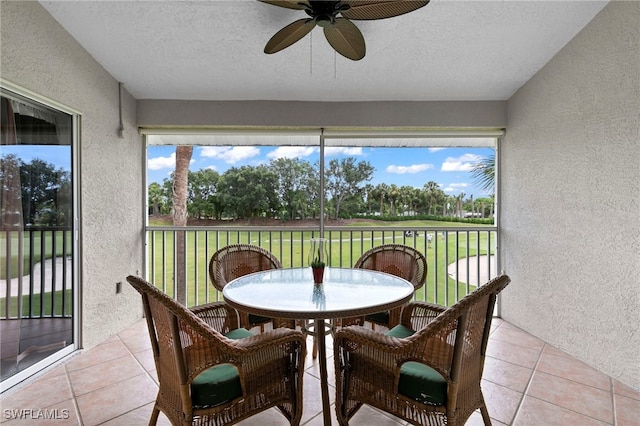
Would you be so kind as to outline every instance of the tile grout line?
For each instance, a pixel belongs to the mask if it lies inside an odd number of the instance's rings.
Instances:
[[[66,363],[62,365],[62,366],[66,380],[71,392],[71,397],[73,404],[79,423],[79,425],[83,425],[82,417],[77,400],[76,394],[72,383],[69,374]]]
[[[119,340],[123,345],[130,355],[134,360],[141,368],[146,376],[150,378],[153,383],[158,387],[158,385],[155,380],[134,354],[119,334],[115,334]],[[98,424],[100,425],[107,423],[123,416],[136,410],[140,409],[149,404],[147,403],[136,407],[135,407],[128,411],[119,414],[112,418],[106,420]],[[155,404],[155,397],[150,403]],[[154,358],[154,366],[155,364],[155,356]],[[135,375],[131,377],[136,377]]]
[[[561,406],[549,401],[529,395],[528,393],[533,377],[537,373],[545,374],[579,385],[586,386],[599,391],[606,392],[606,391],[597,387],[593,386],[550,373],[542,371],[538,371],[539,364],[544,353],[544,349],[548,346],[554,348],[546,342],[542,350],[534,368],[533,373],[524,391],[523,398],[527,396],[546,403],[550,404],[563,410],[566,410],[595,420],[610,425],[615,426],[615,410],[611,410],[614,415],[614,423],[610,423],[575,410]],[[609,376],[611,401],[613,402],[612,382]],[[514,421],[521,408],[522,403],[523,401],[520,402],[514,416]]]
[[[541,349],[533,369],[532,368],[532,373],[522,394],[522,396],[517,406],[513,417],[509,425],[514,426],[519,414],[521,411],[523,403],[527,395],[532,383],[534,375],[537,373],[537,369],[541,361],[542,356],[547,345],[546,342]]]
[[[118,333],[115,335],[120,343],[122,344],[127,352],[127,355],[125,355],[107,360],[101,362],[81,369],[75,370],[73,371],[81,371],[85,369],[94,367],[98,365],[113,361],[127,356],[131,356],[135,362],[139,365],[144,372],[145,375],[149,377],[154,384],[157,384],[153,378],[140,362]],[[115,416],[100,423],[103,424],[118,418],[125,414],[138,409],[142,408],[145,404],[142,405],[131,410],[119,414]],[[79,415],[79,419],[82,420],[78,403],[77,402],[77,396],[71,384],[72,389],[72,393],[74,397],[74,401],[78,411]],[[81,395],[86,395],[100,390],[107,386],[104,386],[93,390]],[[135,375],[119,381],[120,382],[127,380],[133,377],[137,377],[139,375]],[[70,377],[68,377],[69,383],[70,381]],[[81,424],[85,424],[81,420]],[[138,374],[141,376],[144,374]],[[114,384],[119,382],[115,382]],[[66,365],[65,368],[66,371]]]
[[[136,362],[155,384],[159,386],[159,385],[154,378],[150,373],[135,355],[122,339],[118,333],[118,337],[129,353],[133,358]],[[156,359],[155,361],[155,355],[153,355],[154,364],[154,366],[155,366]],[[151,347],[152,353],[153,354],[153,350]],[[147,337],[148,339],[148,336],[144,336]]]
[[[494,327],[490,328],[489,337],[489,342],[492,335],[506,323],[506,321],[500,317],[493,317],[492,320],[492,326],[496,318],[500,320],[499,324]],[[499,384],[491,381],[484,378],[484,371],[483,372],[483,377],[481,377],[481,381],[484,379],[496,385],[503,386]],[[494,359],[499,360],[498,358],[492,357],[486,353],[486,348],[485,350],[485,356]],[[491,420],[500,421],[498,420],[490,417]],[[514,420],[517,413],[517,409],[515,414],[514,412]],[[527,368],[519,365],[517,365],[520,367]],[[506,362],[508,361],[501,360],[500,361]],[[509,362],[509,364],[516,365],[512,363]],[[508,387],[504,387],[508,389]],[[524,392],[523,397],[524,399]],[[486,407],[486,400],[485,405]],[[484,399],[484,394],[483,397]],[[487,409],[488,411],[488,406]],[[484,370],[484,366],[483,369]]]

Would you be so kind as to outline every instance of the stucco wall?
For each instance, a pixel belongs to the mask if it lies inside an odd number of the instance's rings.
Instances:
[[[635,388],[640,388],[640,196],[640,48],[639,44],[640,2],[610,2],[598,16],[507,102],[507,132],[502,144],[502,193],[501,214],[503,267],[512,278],[512,284],[503,294],[502,316],[507,320]]]
[[[82,325],[83,347],[90,347],[104,340],[142,316],[140,298],[124,279],[127,275],[142,269],[142,174],[141,170],[143,150],[135,124],[135,100],[125,92],[123,99],[124,139],[118,137],[119,118],[118,82],[103,69],[36,1],[5,1],[1,3],[1,75],[3,79],[81,112],[80,170],[81,188],[81,255]],[[123,292],[117,295],[115,290],[117,281],[123,281]]]
[[[503,161],[501,215],[503,267],[513,280],[503,295],[502,314],[506,319],[630,385],[639,388],[640,260],[640,171],[639,119],[640,103],[640,61],[638,34],[640,2],[612,2],[571,42],[507,102],[507,134],[500,149]],[[265,103],[200,103],[164,101],[138,101],[138,118],[134,99],[124,94],[125,139],[118,138],[118,83],[87,54],[36,2],[1,1],[1,76],[5,79],[82,112],[81,167],[82,217],[82,291],[84,346],[91,347],[141,316],[139,298],[125,282],[122,295],[115,295],[115,284],[142,267],[142,145],[135,129],[137,119],[141,125],[250,125],[403,126],[502,127],[505,123],[505,103],[417,103],[350,105],[305,104],[303,110],[317,112],[296,120],[287,114],[301,105]],[[392,110],[383,123],[375,118]]]
[[[467,128],[504,128],[506,124],[506,101],[404,102],[381,101],[377,102],[308,102],[286,101],[195,101],[173,100],[137,100],[137,121],[140,126],[301,126],[317,127],[444,127]]]

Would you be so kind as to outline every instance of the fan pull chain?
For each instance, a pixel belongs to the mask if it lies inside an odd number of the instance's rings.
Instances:
[[[337,55],[335,49],[334,52],[334,80],[337,79]]]

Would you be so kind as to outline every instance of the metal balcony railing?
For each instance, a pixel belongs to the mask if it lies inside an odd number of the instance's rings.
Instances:
[[[72,231],[70,227],[28,227],[18,230],[4,230],[0,232],[0,319],[71,317],[73,309],[72,275],[73,271],[71,259],[73,252]]]
[[[330,267],[351,267],[364,252],[375,246],[388,243],[404,244],[416,248],[424,254],[428,262],[428,271],[426,285],[415,293],[414,299],[450,306],[476,288],[497,275],[496,251],[497,239],[497,228],[493,226],[454,226],[432,227],[342,227],[325,227],[324,237],[330,240]],[[262,247],[275,255],[285,268],[307,266],[307,257],[311,239],[320,235],[317,227],[276,226],[272,227],[237,226],[233,227],[162,227],[154,226],[147,228],[147,276],[157,287],[178,300],[186,300],[187,306],[222,300],[222,295],[211,285],[208,275],[208,263],[215,250],[230,244],[252,244]],[[186,289],[177,289],[174,271],[177,271],[176,240],[179,236],[185,239],[185,275]]]

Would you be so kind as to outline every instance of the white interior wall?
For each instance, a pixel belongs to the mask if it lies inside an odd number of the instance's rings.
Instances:
[[[502,196],[501,215],[503,266],[513,282],[502,295],[502,314],[505,319],[631,386],[640,388],[640,172],[640,49],[639,44],[640,2],[611,2],[599,15],[508,101],[507,131],[501,147]]]
[[[81,269],[82,343],[85,348],[101,342],[142,316],[141,299],[125,279],[127,275],[142,269],[143,242],[141,233],[142,225],[142,148],[135,122],[135,100],[125,92],[123,98],[124,139],[118,138],[119,116],[118,82],[110,75],[35,1],[1,1],[1,61],[0,76],[9,82],[81,112],[80,170],[81,216],[80,265]],[[123,282],[123,292],[116,295],[116,282]]]

